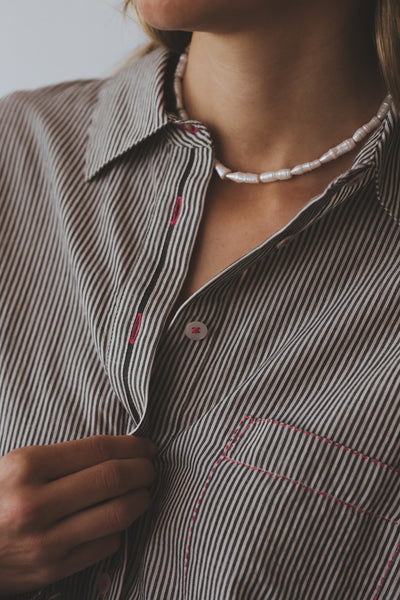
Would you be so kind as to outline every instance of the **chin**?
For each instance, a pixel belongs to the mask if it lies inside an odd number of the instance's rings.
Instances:
[[[218,33],[234,31],[257,24],[257,28],[269,18],[270,10],[269,11],[270,2],[266,0],[136,0],[138,10],[144,20],[154,28],[162,30]]]
[[[227,17],[232,10],[232,5],[238,5],[238,11],[242,12],[246,9],[243,0],[137,0],[137,7],[141,15],[146,22],[157,29],[164,30],[205,31],[212,31],[226,21]]]
[[[177,30],[190,29],[191,22],[193,19],[193,4],[197,4],[197,0],[163,0],[137,0],[136,4],[139,12],[144,20],[151,26],[161,30]]]

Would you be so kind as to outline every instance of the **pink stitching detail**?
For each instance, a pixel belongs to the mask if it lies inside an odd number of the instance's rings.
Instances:
[[[182,204],[182,197],[178,195],[174,208],[172,219],[170,223],[170,225],[175,226],[179,218],[181,212]]]
[[[400,548],[400,542],[399,542],[394,553],[388,562],[388,564],[382,576],[379,581],[379,583],[377,587],[376,594],[374,597],[374,600],[377,600],[384,583],[385,579],[387,576],[390,570],[390,568],[395,559],[399,552]]]
[[[245,416],[244,419],[248,419],[251,423],[255,422],[259,423],[259,422],[271,424],[279,426],[300,433],[304,435],[309,436],[324,442],[340,449],[355,456],[359,456],[365,460],[396,473],[400,474],[400,469],[397,469],[375,459],[369,457],[361,453],[354,451],[350,448],[334,442],[316,434],[311,433],[298,427],[294,427],[278,421],[269,419],[259,419],[255,420],[253,417]]]
[[[129,342],[131,345],[135,344],[141,325],[142,317],[142,313],[138,313],[134,323],[131,335]]]
[[[231,437],[228,442],[222,455],[216,462],[205,484],[204,488],[193,512],[194,513],[191,519],[191,526],[189,530],[188,543],[185,557],[184,580],[184,600],[186,600],[187,582],[187,575],[192,534],[195,520],[198,512],[198,508],[202,501],[208,486],[212,477],[215,472],[217,467],[226,456],[228,451],[233,447],[250,427],[250,424],[242,431],[235,440],[235,437],[244,423],[244,421],[241,421],[238,426],[233,432]],[[255,420],[251,420],[252,423]]]
[[[203,490],[195,508],[191,520],[191,525],[189,529],[188,542],[186,550],[184,568],[184,600],[186,600],[187,584],[187,577],[192,536],[195,520],[197,516],[198,509],[203,499],[212,477],[220,463],[224,460],[258,471],[278,479],[283,479],[305,490],[311,491],[330,500],[333,500],[362,514],[387,522],[396,526],[400,525],[400,521],[393,521],[383,516],[374,514],[369,511],[348,503],[325,492],[317,490],[299,482],[286,476],[267,471],[260,468],[237,461],[227,456],[227,452],[242,438],[245,432],[249,429],[251,424],[261,422],[280,426],[314,438],[339,448],[356,456],[360,456],[364,459],[399,474],[400,470],[378,461],[318,435],[309,432],[300,428],[291,426],[275,420],[265,419],[255,419],[246,415],[233,432],[231,437],[228,442],[222,455],[216,462],[204,486]],[[389,562],[384,574],[381,579],[374,600],[377,600],[382,585],[391,565],[396,557],[400,549],[400,542]],[[249,425],[240,433],[235,440],[235,437],[246,420],[249,421]]]
[[[195,125],[189,124],[190,125],[177,124],[176,127],[182,130],[193,134],[197,134],[199,130]]]
[[[256,471],[258,471],[269,476],[284,480],[304,489],[325,497],[330,500],[334,500],[337,502],[362,514],[366,514],[379,520],[383,520],[396,526],[400,526],[400,522],[391,520],[383,516],[374,514],[355,505],[349,503],[339,498],[334,497],[323,491],[318,490],[292,479],[287,476],[264,470],[258,467],[241,462],[226,456],[223,456],[224,460],[250,469]]]

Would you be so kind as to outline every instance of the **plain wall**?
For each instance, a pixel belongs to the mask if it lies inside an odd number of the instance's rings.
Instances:
[[[105,77],[112,73],[122,65],[147,39],[136,23],[131,19],[124,20],[122,13],[123,0],[0,0],[0,97],[18,89],[30,89],[42,86],[75,79]]]

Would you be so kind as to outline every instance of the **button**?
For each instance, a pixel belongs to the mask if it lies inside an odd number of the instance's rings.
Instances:
[[[208,332],[207,326],[204,323],[195,321],[196,322],[191,322],[186,325],[185,330],[185,334],[189,339],[198,341],[203,339],[207,336]]]

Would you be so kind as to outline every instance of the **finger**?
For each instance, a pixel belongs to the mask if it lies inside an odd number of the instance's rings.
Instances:
[[[42,576],[41,587],[55,582],[77,573],[114,554],[118,551],[121,541],[121,534],[115,534],[88,542],[76,547],[56,562],[47,566]]]
[[[46,526],[72,514],[113,498],[124,495],[137,489],[148,488],[155,482],[155,470],[150,460],[146,458],[111,460],[56,480],[49,483],[43,488],[43,495],[47,509],[43,514]]]
[[[146,488],[142,488],[75,514],[58,523],[47,533],[50,546],[59,546],[69,551],[75,547],[93,540],[121,532],[127,528],[150,507],[150,493]]]
[[[42,481],[51,481],[113,459],[146,458],[151,458],[155,456],[155,447],[150,440],[133,436],[107,436],[99,435],[77,440],[70,441],[44,446],[36,446],[25,449],[30,451],[32,461],[35,465],[38,478]]]

